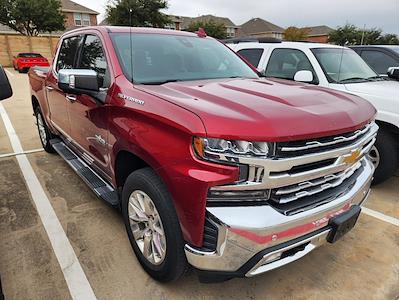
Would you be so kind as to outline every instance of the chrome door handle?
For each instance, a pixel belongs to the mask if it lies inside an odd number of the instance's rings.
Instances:
[[[49,91],[53,91],[54,89],[54,88],[50,86],[46,86],[46,89]]]
[[[78,98],[74,95],[66,95],[66,99],[70,102],[72,103],[76,101],[77,99]]]

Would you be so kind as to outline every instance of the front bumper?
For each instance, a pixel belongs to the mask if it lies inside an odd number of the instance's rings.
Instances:
[[[361,205],[368,196],[374,170],[373,166],[367,157],[362,157],[364,169],[350,190],[333,201],[309,210],[292,215],[283,215],[270,206],[234,207],[207,207],[210,218],[218,228],[218,237],[216,250],[212,252],[204,252],[189,245],[185,245],[185,252],[189,263],[197,269],[203,272],[215,272],[223,274],[229,278],[234,277],[251,277],[279,267],[300,258],[326,242],[326,238],[330,230],[328,223],[330,219],[350,209],[352,205]],[[280,254],[294,248],[300,249],[296,252],[283,258],[275,259]]]

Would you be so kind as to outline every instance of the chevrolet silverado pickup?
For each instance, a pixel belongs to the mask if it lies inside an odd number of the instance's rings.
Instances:
[[[229,46],[250,62],[255,67],[267,78],[277,78],[303,82],[352,94],[369,101],[377,110],[376,122],[380,129],[375,145],[369,154],[376,168],[373,183],[377,184],[383,182],[395,174],[399,166],[399,82],[380,76],[354,51],[348,48],[334,45],[313,43],[295,42],[257,42],[252,39],[244,39],[237,38]],[[388,76],[394,79],[399,77],[399,69],[392,67],[388,72]]]
[[[295,82],[260,78],[255,70],[225,45],[201,32],[195,33],[145,28],[89,27],[71,31],[61,37],[52,66],[48,68],[35,67],[29,74],[33,108],[37,121],[39,136],[46,151],[59,153],[82,178],[98,197],[121,210],[130,243],[142,267],[155,279],[165,282],[178,279],[190,264],[197,270],[201,281],[226,280],[235,277],[251,277],[284,265],[298,259],[324,243],[337,241],[355,225],[362,204],[368,196],[374,168],[368,154],[374,143],[378,128],[374,121],[376,111],[368,102],[356,96]]]

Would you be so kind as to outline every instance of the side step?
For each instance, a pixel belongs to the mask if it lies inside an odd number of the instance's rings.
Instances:
[[[119,205],[119,200],[117,191],[111,186],[102,179],[81,159],[73,153],[71,149],[60,139],[53,139],[49,142],[55,150],[72,168],[86,183],[93,191],[97,196],[113,206]]]

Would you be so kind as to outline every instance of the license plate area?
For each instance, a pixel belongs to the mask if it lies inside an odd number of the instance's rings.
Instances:
[[[361,211],[361,207],[357,205],[353,205],[348,211],[340,215],[330,219],[329,224],[331,226],[331,230],[327,238],[327,242],[334,243],[340,239],[354,227],[357,221]]]

